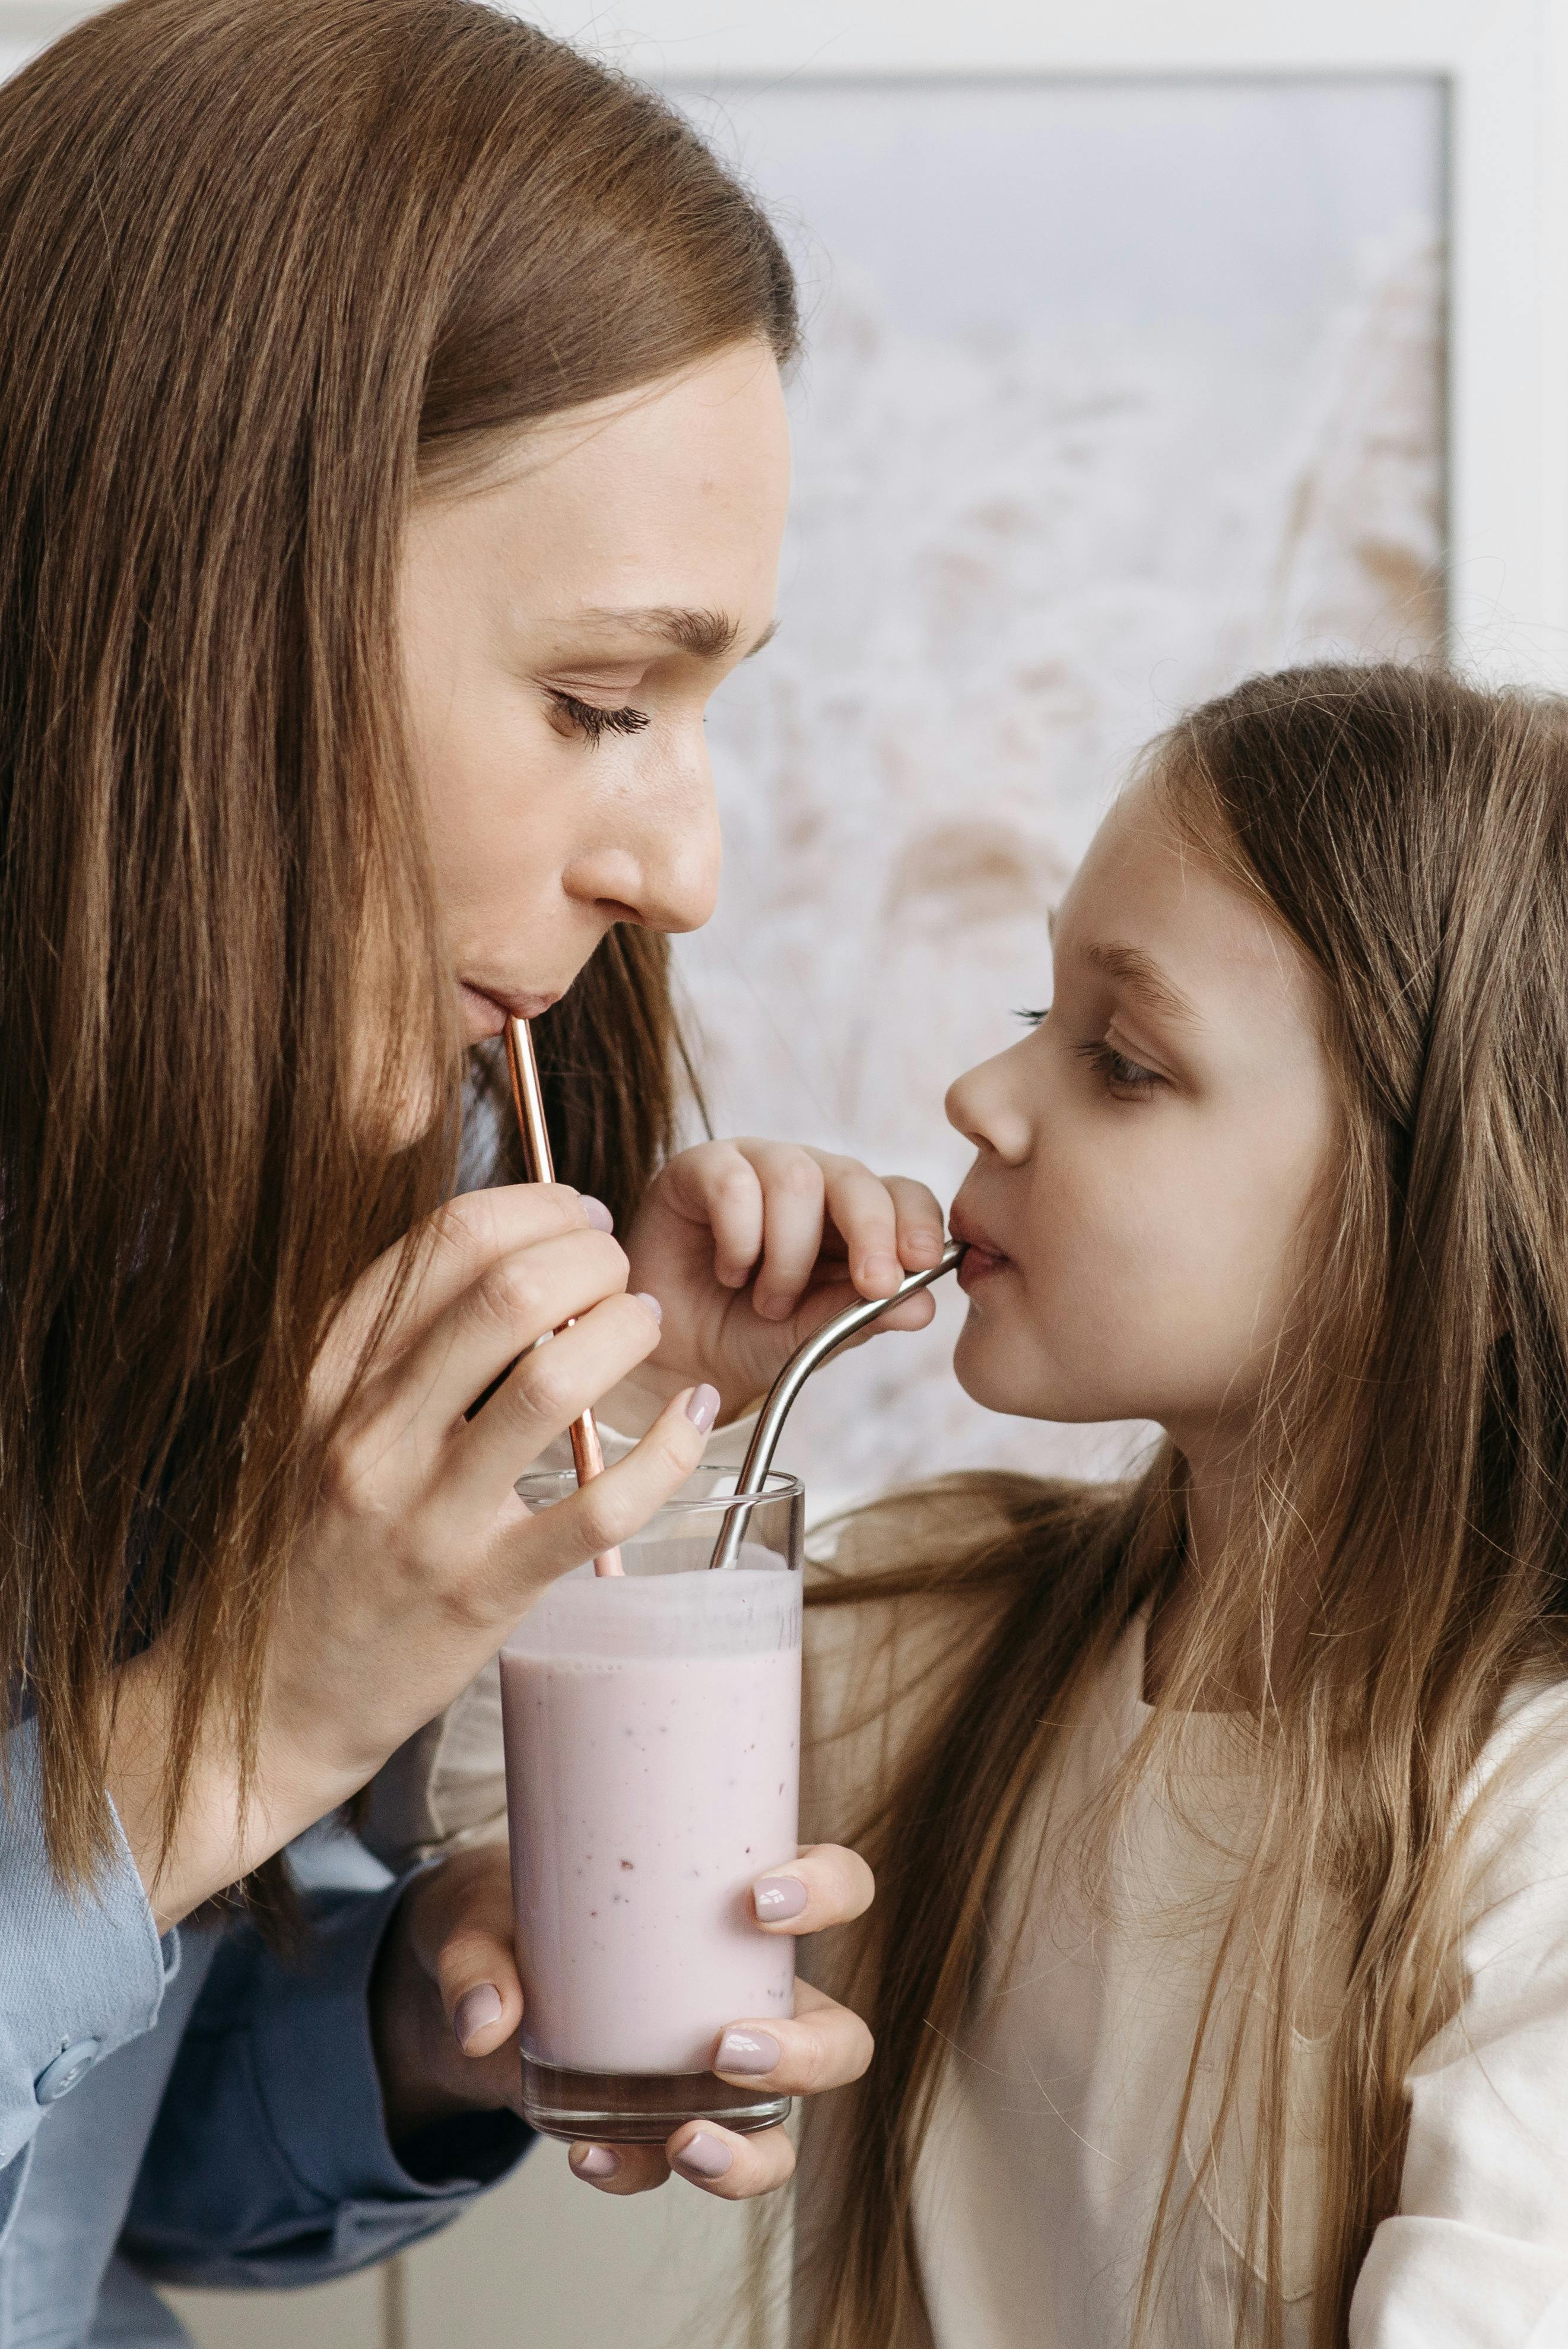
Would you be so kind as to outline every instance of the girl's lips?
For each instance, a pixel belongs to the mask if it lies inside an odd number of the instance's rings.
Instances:
[[[955,1277],[958,1286],[967,1293],[978,1284],[1009,1267],[1011,1259],[976,1242],[968,1241]]]

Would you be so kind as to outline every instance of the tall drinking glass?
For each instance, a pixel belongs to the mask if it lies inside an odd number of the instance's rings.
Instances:
[[[749,1893],[756,1878],[798,1855],[803,1490],[796,1478],[770,1474],[759,1500],[736,1501],[734,1471],[701,1469],[622,1552],[624,1577],[596,1577],[587,1565],[553,1584],[507,1640],[500,1661],[512,1878],[525,2006],[521,2030],[524,2116],[539,2130],[558,2137],[618,2142],[661,2141],[686,2119],[705,2116],[743,2132],[785,2118],[789,2098],[725,2084],[710,2069],[718,2037],[728,2023],[789,2015],[793,2002],[794,1940],[758,1928]],[[576,1489],[572,1475],[530,1475],[517,1488],[530,1506],[548,1507]],[[738,1567],[709,1570],[717,1538],[737,1509],[745,1512]]]

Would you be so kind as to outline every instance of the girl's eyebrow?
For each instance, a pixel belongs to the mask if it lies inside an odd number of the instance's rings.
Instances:
[[[1154,959],[1141,950],[1121,943],[1091,944],[1083,949],[1084,958],[1114,980],[1151,1010],[1181,1024],[1200,1024],[1200,1015],[1189,999],[1177,988]]]

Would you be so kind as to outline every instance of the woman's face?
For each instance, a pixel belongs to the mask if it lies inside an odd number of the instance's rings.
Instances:
[[[1285,1327],[1295,1284],[1297,1235],[1337,1132],[1314,969],[1286,932],[1178,836],[1148,786],[1130,792],[1107,819],[1064,900],[1054,929],[1054,1001],[1026,1040],[956,1081],[947,1112],[979,1154],[953,1207],[954,1233],[974,1243],[960,1277],[971,1300],[954,1363],[966,1390],[995,1410],[1064,1422],[1154,1419],[1194,1458],[1245,1433],[1272,1350]]]
[[[715,688],[769,634],[789,488],[788,428],[777,366],[761,342],[745,341],[668,382],[572,411],[521,436],[511,460],[481,488],[423,498],[411,519],[401,580],[402,647],[412,755],[426,794],[438,903],[465,1037],[471,1042],[500,1032],[509,1011],[534,1017],[564,993],[614,923],[633,922],[672,933],[699,927],[714,909],[721,854],[703,714]]]

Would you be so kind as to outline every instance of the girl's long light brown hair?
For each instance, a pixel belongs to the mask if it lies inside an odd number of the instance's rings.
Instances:
[[[1313,2315],[1315,2349],[1345,2344],[1350,2297],[1374,2228],[1398,2203],[1410,2060],[1446,2016],[1443,1957],[1462,1920],[1465,1783],[1507,1688],[1532,1670],[1563,1671],[1568,1594],[1568,710],[1556,699],[1479,691],[1431,669],[1308,668],[1254,680],[1191,714],[1154,747],[1147,768],[1181,833],[1288,928],[1318,971],[1343,1112],[1333,1173],[1303,1235],[1299,1306],[1258,1431],[1253,1521],[1206,1572],[1163,1671],[1161,1702],[1114,1794],[1161,1763],[1162,1736],[1210,1686],[1255,1687],[1261,1631],[1265,1677],[1252,1717],[1262,1816],[1210,1982],[1132,2333],[1157,2340],[1168,2253],[1192,2204],[1176,2167],[1201,2054],[1217,2055],[1224,2090],[1207,2158],[1238,2115],[1239,2047],[1223,2042],[1221,2012],[1268,2013],[1247,2228],[1256,2281],[1234,2308],[1237,2348],[1277,2349],[1283,2338],[1282,2226],[1294,2039],[1326,1941],[1302,1920],[1328,1918],[1344,1993],[1333,2011]],[[813,2349],[892,2349],[922,2333],[910,2208],[914,2169],[947,2049],[970,2018],[988,1967],[1004,1874],[1035,1866],[1019,1827],[1076,1699],[1130,1621],[1181,1571],[1182,1463],[1167,1446],[1135,1486],[1116,1491],[980,1478],[962,1489],[993,1530],[892,1570],[824,1579],[818,1603],[906,1602],[951,1609],[946,1683],[862,1826],[882,1894],[849,1975],[878,2036],[878,2056],[857,2100],[826,2230],[810,2244]],[[1263,1995],[1224,2007],[1227,1982]]]
[[[312,1485],[300,1438],[307,1375],[334,1302],[363,1267],[439,1200],[452,1170],[460,1062],[396,691],[395,588],[404,521],[423,481],[459,479],[538,418],[663,377],[747,336],[787,357],[797,331],[789,265],[758,208],[663,102],[534,29],[474,0],[129,0],[64,37],[0,92],[0,1646],[10,1713],[36,1715],[49,1848],[67,1877],[88,1870],[109,1832],[102,1772],[104,1700],[119,1661],[159,1634],[173,1643],[183,1689],[166,1787],[172,1822],[205,1704],[222,1702],[246,1751],[271,1605]],[[677,1047],[662,940],[619,930],[541,1032],[542,1061],[562,1117],[562,1170],[626,1213],[670,1137]],[[367,1082],[385,1105],[415,1066],[451,1071],[428,1137],[388,1157],[362,1065],[366,967],[377,970],[387,1061]]]

